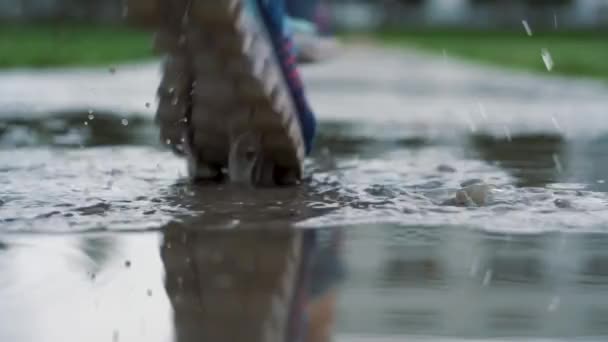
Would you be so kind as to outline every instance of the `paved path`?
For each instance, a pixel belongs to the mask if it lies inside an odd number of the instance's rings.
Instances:
[[[608,121],[605,116],[608,105],[608,86],[598,81],[542,76],[469,64],[449,57],[429,56],[413,51],[381,49],[370,45],[359,44],[347,47],[341,56],[329,62],[304,68],[304,75],[321,120],[367,121],[394,127],[396,122],[400,135],[405,128],[416,134],[446,134],[463,130],[489,130],[497,134],[514,134],[527,131],[560,132],[589,136],[608,132]],[[110,73],[108,68],[90,69],[57,69],[49,71],[14,70],[0,73],[0,117],[42,115],[51,112],[88,109],[153,116],[155,99],[155,89],[160,77],[158,63],[152,62],[147,64],[118,66],[115,74]],[[560,56],[554,56],[558,64]]]

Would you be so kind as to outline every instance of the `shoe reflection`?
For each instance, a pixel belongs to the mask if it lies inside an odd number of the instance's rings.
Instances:
[[[271,342],[296,341],[319,342],[330,341],[335,314],[337,291],[335,287],[343,272],[339,257],[340,231],[286,230],[215,230],[193,229],[169,226],[165,229],[161,255],[165,269],[165,287],[174,311],[175,338],[176,342],[213,341],[248,341]]]

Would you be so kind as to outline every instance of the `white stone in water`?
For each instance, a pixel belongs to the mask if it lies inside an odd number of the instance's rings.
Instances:
[[[522,20],[522,23],[525,29],[527,34],[529,35],[527,36],[532,36],[532,31],[527,21],[526,20]]]
[[[541,49],[541,56],[544,63],[548,71],[552,71],[554,64],[552,57],[549,51],[545,48]]]
[[[456,204],[460,205],[473,206],[483,206],[487,204],[490,198],[491,192],[491,186],[487,184],[483,183],[478,183],[469,185],[456,192],[455,200]]]

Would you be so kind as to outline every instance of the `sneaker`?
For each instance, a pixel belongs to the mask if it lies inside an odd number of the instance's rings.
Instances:
[[[221,179],[227,176],[230,181],[265,185],[297,183],[301,177],[304,157],[311,151],[316,125],[315,118],[306,100],[303,85],[297,70],[295,50],[284,24],[284,10],[278,1],[250,0],[156,0],[160,27],[156,36],[155,47],[168,54],[164,64],[163,78],[158,91],[159,102],[157,117],[161,132],[161,139],[176,152],[186,156],[190,175],[195,180]],[[148,0],[128,0],[135,3]]]
[[[316,63],[330,58],[337,54],[339,47],[338,41],[333,37],[321,35],[317,29],[314,23],[305,20],[288,17],[286,20],[286,26],[291,34],[295,45],[296,54],[299,62],[302,63]]]

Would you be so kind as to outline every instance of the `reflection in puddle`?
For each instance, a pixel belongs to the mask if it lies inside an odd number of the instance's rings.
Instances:
[[[97,115],[94,120],[100,129],[78,134],[85,149],[56,140],[84,119],[79,115],[69,124],[37,129],[33,123],[13,123],[0,129],[4,140],[12,127],[23,125],[35,132],[35,142],[18,150],[28,158],[15,158],[10,139],[0,145],[0,223],[3,235],[0,244],[0,312],[13,318],[10,323],[0,320],[0,341],[201,341],[322,341],[369,334],[474,337],[569,337],[606,334],[608,275],[605,230],[607,196],[595,180],[605,169],[602,163],[583,164],[572,158],[602,160],[590,145],[549,137],[512,137],[510,142],[481,137],[448,142],[410,135],[376,138],[364,129],[356,135],[354,125],[329,124],[321,128],[318,153],[307,161],[310,172],[301,187],[257,190],[218,184],[194,185],[184,181],[184,162],[155,146],[152,122],[129,121],[129,125]],[[493,185],[492,199],[481,205],[447,205],[462,185],[479,179]],[[560,160],[561,171],[555,167],[555,157]],[[471,141],[475,152],[466,151]]]
[[[604,252],[579,248],[592,240],[592,236],[549,234],[518,236],[482,233],[463,227],[356,226],[318,230],[270,229],[206,229],[199,225],[168,224],[157,233],[61,235],[9,235],[3,240],[0,261],[4,276],[0,280],[0,298],[4,312],[11,314],[12,321],[0,320],[0,339],[8,341],[108,341],[117,333],[121,340],[141,340],[165,342],[216,341],[294,341],[325,342],[336,338],[369,334],[391,335],[452,336],[471,338],[510,336],[539,337],[601,335],[607,334],[604,317],[608,309],[603,271],[590,270],[588,263]],[[484,284],[483,277],[489,270],[493,276]]]
[[[169,226],[164,231],[164,239],[161,252],[166,272],[165,281],[167,292],[174,310],[176,341],[182,342],[197,341],[329,341],[333,327],[333,313],[336,299],[334,288],[340,276],[337,237],[330,236],[330,240],[320,244],[317,231],[271,230],[266,231],[252,230],[238,232],[185,230]]]

